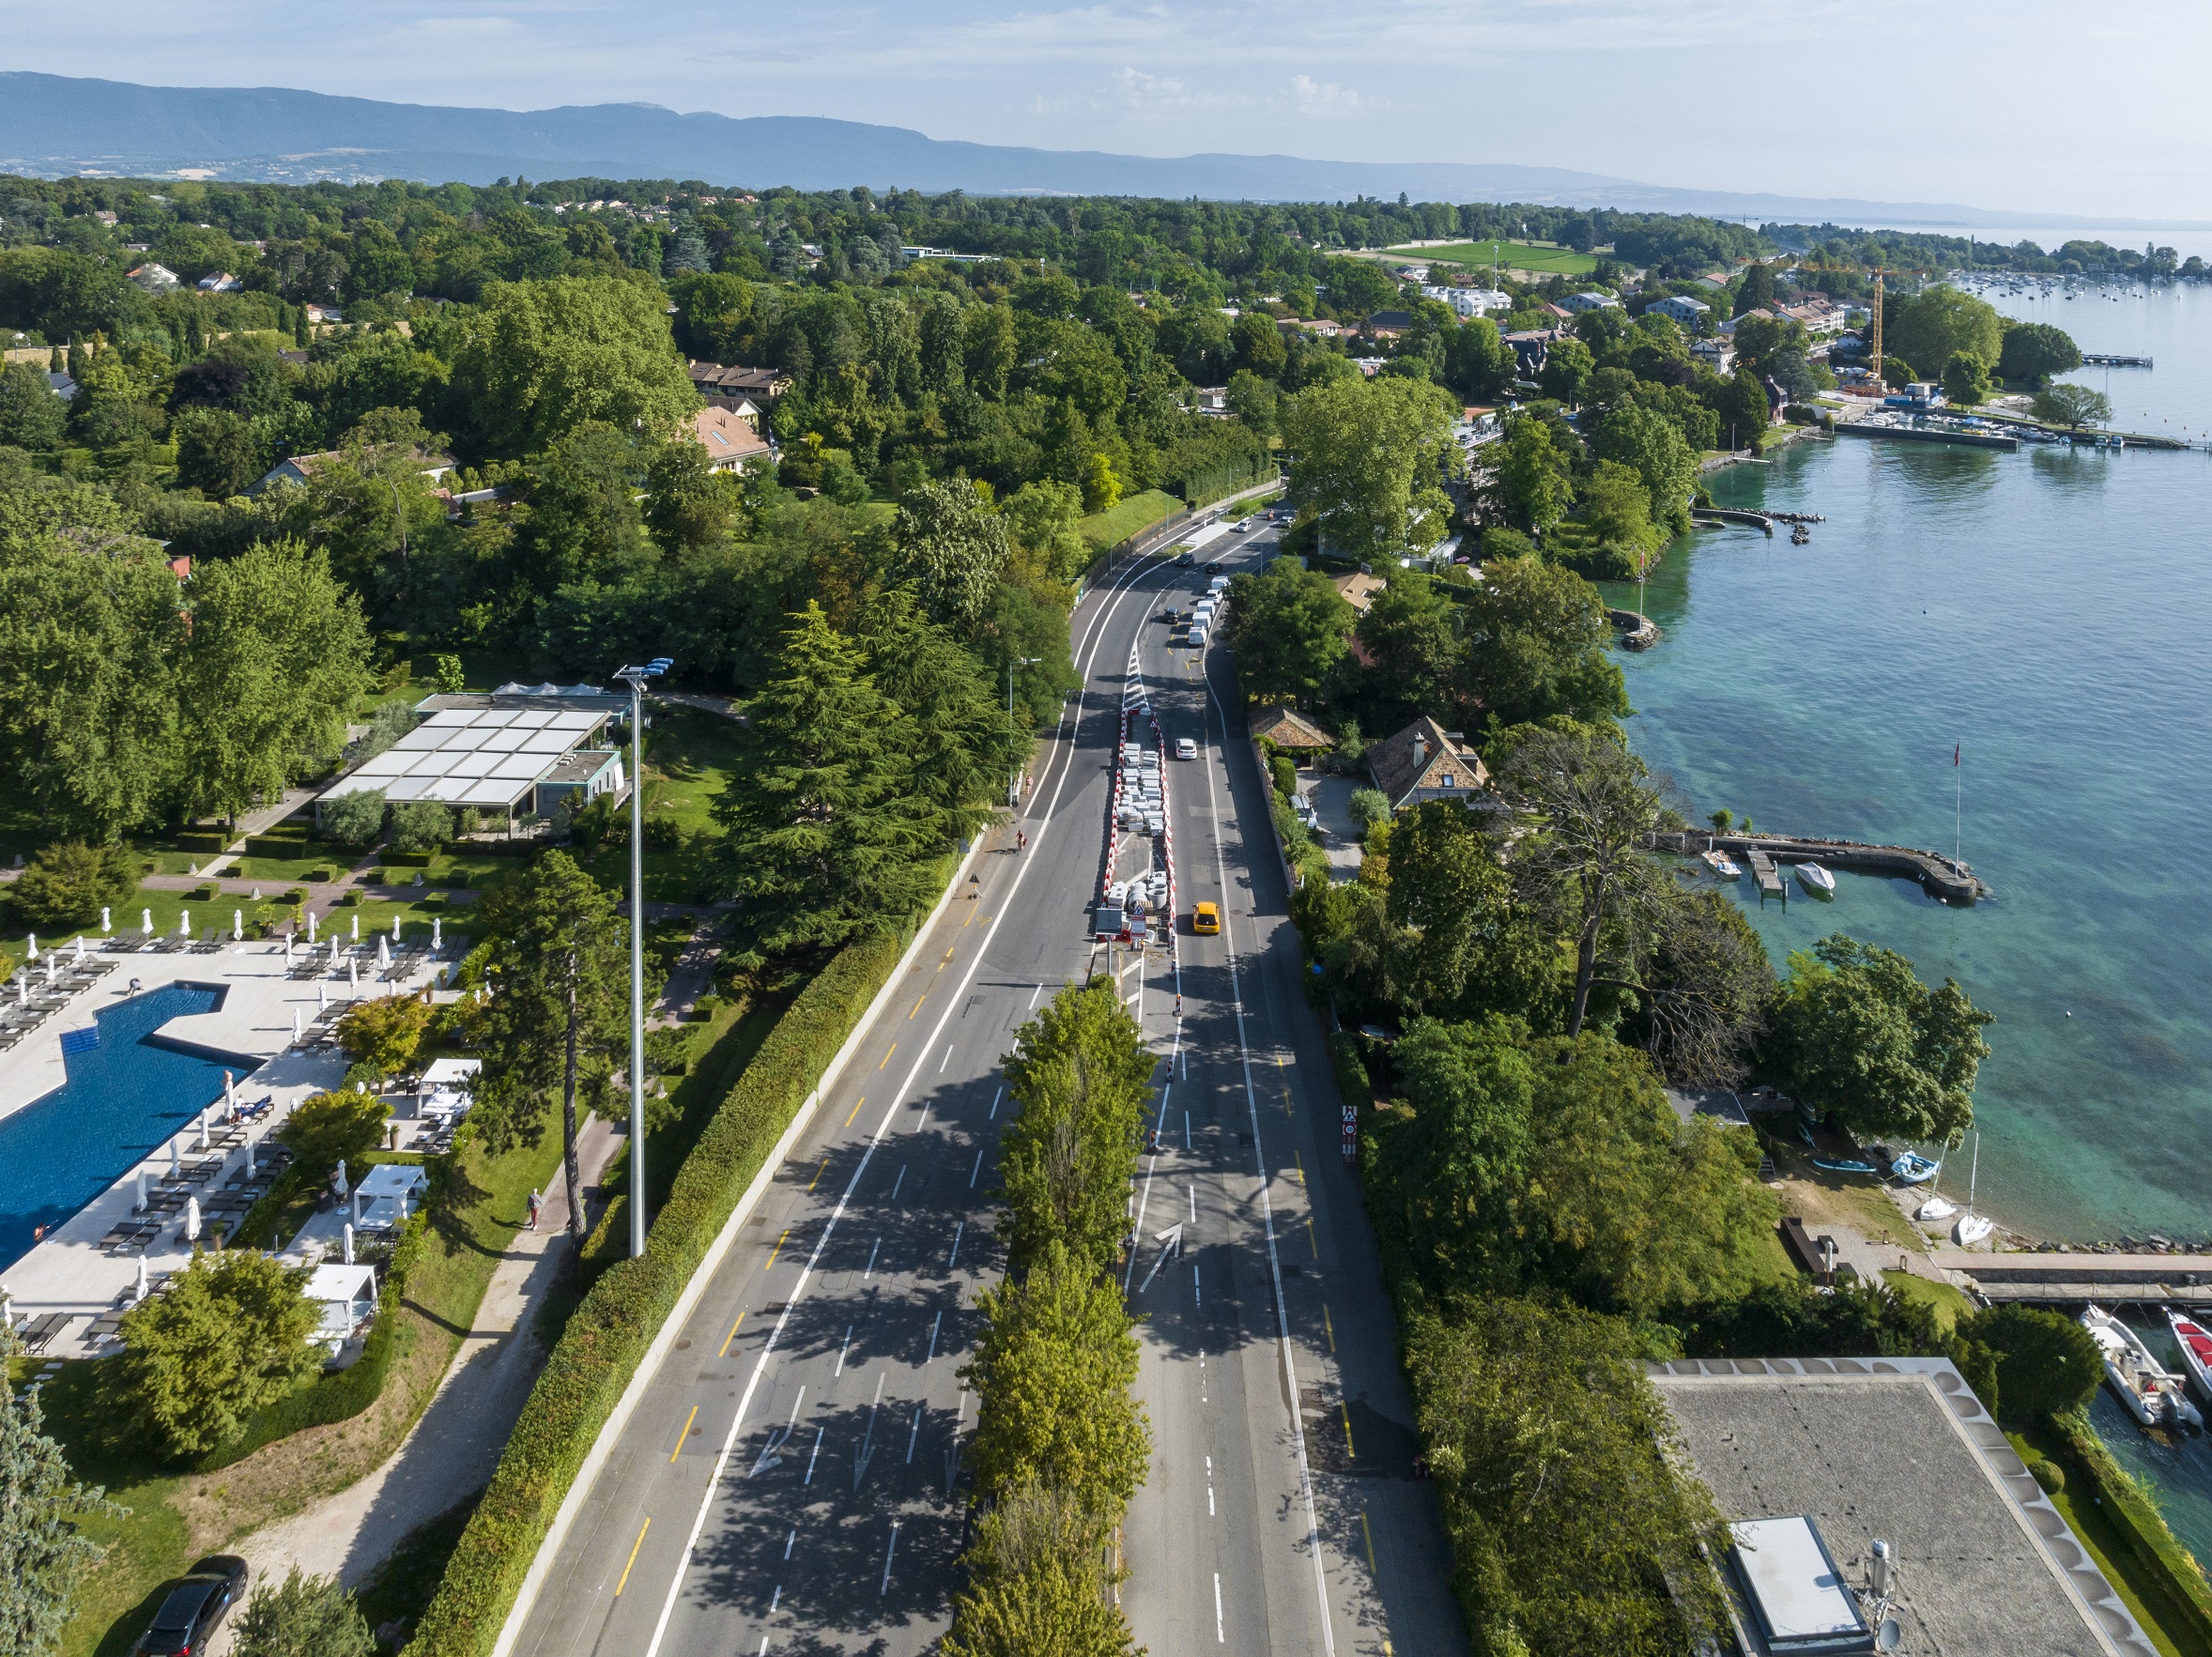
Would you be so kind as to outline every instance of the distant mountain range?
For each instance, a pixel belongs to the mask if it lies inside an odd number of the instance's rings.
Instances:
[[[277,88],[164,88],[19,71],[0,73],[0,171],[47,177],[84,174],[286,182],[405,179],[488,183],[500,176],[699,179],[717,186],[961,190],[976,194],[1094,194],[1228,200],[1340,200],[1360,195],[1434,201],[1524,202],[1713,216],[1737,220],[1961,227],[2020,225],[2137,227],[2137,222],[1974,208],[1956,204],[1896,203],[1672,188],[1558,168],[1437,161],[1351,162],[1223,154],[1154,158],[941,141],[907,129],[805,116],[730,117],[634,103],[564,107],[530,112],[400,104]]]

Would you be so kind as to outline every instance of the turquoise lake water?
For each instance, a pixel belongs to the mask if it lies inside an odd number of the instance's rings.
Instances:
[[[1907,882],[1840,873],[1835,900],[1759,904],[1748,880],[1734,889],[1777,960],[1836,930],[1903,952],[1929,980],[1950,975],[1996,1018],[1976,1097],[1982,1208],[2020,1230],[2051,1238],[2212,1237],[2212,624],[2198,580],[2212,559],[2212,453],[2032,450],[2014,454],[1843,438],[1795,445],[1768,466],[1739,466],[1710,480],[1717,501],[1825,514],[1806,547],[1739,529],[1701,530],[1653,572],[1644,606],[1665,632],[1655,649],[1621,659],[1636,708],[1630,740],[1696,821],[1723,805],[1771,829],[1960,851],[1996,895],[1971,909],[1946,908]],[[2086,350],[2153,354],[2154,371],[2085,370],[2072,376],[2109,391],[2124,429],[2201,437],[2212,424],[2212,291],[2172,286],[2130,297],[1987,294],[2005,313],[2063,325]],[[2096,1419],[2122,1461],[2156,1482],[2177,1534],[2212,1559],[2212,1444],[2155,1445],[2102,1398]],[[1964,1158],[1945,1170],[1944,1189],[1964,1191]]]

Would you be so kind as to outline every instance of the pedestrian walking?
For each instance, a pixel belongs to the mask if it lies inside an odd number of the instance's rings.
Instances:
[[[1017,851],[1025,850],[1026,842],[1026,832],[1017,829]]]
[[[533,1232],[537,1229],[542,1203],[540,1192],[534,1188],[528,1198],[528,1229]]]

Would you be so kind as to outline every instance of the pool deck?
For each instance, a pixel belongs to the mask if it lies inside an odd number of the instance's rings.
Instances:
[[[282,942],[225,943],[217,953],[104,952],[117,965],[13,1049],[0,1053],[0,1117],[7,1116],[62,1086],[67,1079],[59,1045],[62,1031],[92,1023],[99,1009],[178,982],[216,986],[226,991],[220,1008],[172,1019],[157,1032],[163,1038],[261,1061],[238,1090],[241,1101],[274,1096],[274,1108],[251,1132],[257,1144],[305,1097],[339,1084],[346,1066],[342,1054],[292,1050],[294,1011],[311,1024],[318,1010],[317,979],[288,977]],[[1,1274],[17,1321],[54,1312],[78,1314],[45,1349],[48,1357],[89,1357],[88,1321],[118,1308],[134,1285],[140,1258],[151,1278],[184,1266],[193,1251],[178,1222],[141,1255],[110,1256],[99,1245],[111,1229],[131,1218],[139,1168],[165,1177],[171,1164],[168,1141],[154,1155],[124,1171],[117,1181]],[[356,992],[342,974],[319,979],[330,1006],[422,987],[442,962],[420,962],[408,978],[373,981],[367,970]],[[244,1149],[233,1151],[211,1189],[243,1162]],[[189,1152],[197,1133],[189,1128],[178,1140]]]

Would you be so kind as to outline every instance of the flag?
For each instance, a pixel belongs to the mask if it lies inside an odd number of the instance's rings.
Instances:
[[[96,1049],[99,1044],[99,1033],[97,1025],[64,1031],[60,1038],[61,1052],[65,1057]]]

